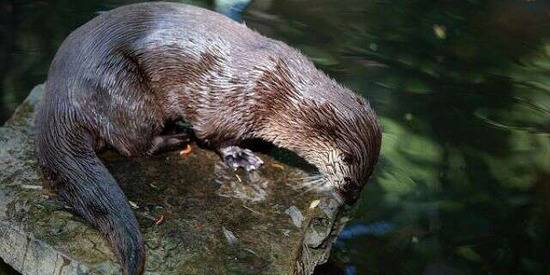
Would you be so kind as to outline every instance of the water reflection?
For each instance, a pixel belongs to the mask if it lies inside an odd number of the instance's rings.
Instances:
[[[379,114],[384,130],[382,156],[376,172],[356,210],[353,219],[343,233],[331,259],[334,266],[349,274],[436,274],[444,271],[469,274],[549,274],[550,268],[546,263],[550,246],[550,164],[550,9],[547,1],[401,1],[256,0],[242,16],[249,26],[271,37],[285,41],[306,53],[326,72],[368,98]],[[35,84],[43,81],[48,64],[62,39],[73,29],[101,11],[134,1],[24,1],[0,3],[2,34],[0,69],[2,80],[0,119],[4,121]],[[197,4],[213,8],[209,1],[193,1]],[[382,224],[387,230],[375,229]]]

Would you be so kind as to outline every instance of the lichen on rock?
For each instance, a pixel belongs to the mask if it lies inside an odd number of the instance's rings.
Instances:
[[[332,198],[289,187],[300,183],[301,170],[278,162],[266,155],[261,155],[266,164],[252,176],[224,169],[217,155],[210,151],[194,148],[191,155],[182,156],[176,152],[167,153],[149,158],[128,160],[113,152],[102,153],[101,157],[132,203],[145,240],[147,253],[146,274],[259,274],[310,274],[317,265],[327,260],[332,242],[343,225],[342,207]],[[23,274],[119,274],[120,270],[107,243],[98,232],[56,200],[56,196],[41,188],[42,182],[34,152],[33,132],[34,110],[41,98],[43,86],[36,87],[0,130],[0,258]],[[299,228],[288,212],[301,214]]]

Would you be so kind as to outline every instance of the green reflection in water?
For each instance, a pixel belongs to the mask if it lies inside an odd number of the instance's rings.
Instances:
[[[248,25],[268,36],[285,41],[310,56],[324,71],[368,98],[376,108],[384,129],[384,140],[380,164],[331,258],[331,264],[352,274],[441,274],[550,274],[550,267],[546,264],[550,251],[550,7],[545,1],[432,1],[422,0],[402,1],[256,0],[243,16]],[[4,121],[34,85],[44,80],[47,67],[60,42],[72,29],[93,17],[97,11],[106,10],[133,1],[25,1],[0,3],[2,40],[0,58],[2,85],[0,119]],[[210,1],[195,1],[199,5],[211,7]]]

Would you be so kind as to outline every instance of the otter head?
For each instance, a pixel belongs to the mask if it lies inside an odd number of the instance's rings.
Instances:
[[[373,170],[378,158],[381,141],[381,134],[375,114],[365,99],[342,87],[342,90],[332,93],[333,97],[327,100],[306,98],[298,96],[292,99],[286,98],[284,106],[277,107],[270,116],[270,122],[263,129],[262,138],[266,139],[279,146],[295,152],[318,169],[319,175],[312,177],[314,182],[326,183],[322,186],[335,191],[347,203],[355,202]]]
[[[362,98],[351,93],[337,96],[335,100],[321,104],[314,104],[308,107],[307,113],[302,118],[307,126],[303,129],[309,133],[303,132],[302,142],[307,145],[307,150],[300,152],[304,159],[316,166],[320,173],[321,178],[348,203],[355,202],[371,174],[378,158],[381,141],[381,133],[374,113],[366,101]]]
[[[316,182],[327,182],[329,188],[337,192],[346,202],[351,203],[356,201],[361,190],[372,172],[378,158],[381,141],[381,132],[374,112],[364,98],[343,87],[315,68],[312,63],[300,57],[295,57],[286,61],[280,60],[272,71],[266,71],[257,82],[254,91],[258,99],[253,112],[256,137],[272,142],[276,145],[293,151],[310,163],[316,166],[320,173],[319,177],[313,177]]]

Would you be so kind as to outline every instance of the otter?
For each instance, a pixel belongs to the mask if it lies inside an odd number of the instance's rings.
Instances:
[[[61,45],[51,64],[45,86],[45,93],[36,118],[37,132],[36,139],[38,160],[45,178],[45,187],[55,192],[60,199],[101,232],[108,240],[125,274],[142,274],[145,261],[144,243],[137,221],[125,195],[97,155],[99,149],[109,146],[127,157],[144,157],[189,142],[189,134],[165,132],[166,125],[181,120],[190,124],[195,138],[202,144],[216,151],[229,167],[255,170],[263,163],[251,150],[239,147],[245,140],[260,139],[291,151],[318,168],[320,177],[349,202],[354,201],[369,177],[378,158],[381,141],[381,132],[375,114],[365,99],[339,84],[318,69],[301,53],[282,42],[267,38],[237,22],[211,11],[183,4],[155,2],[124,6],[101,14],[72,32]]]

